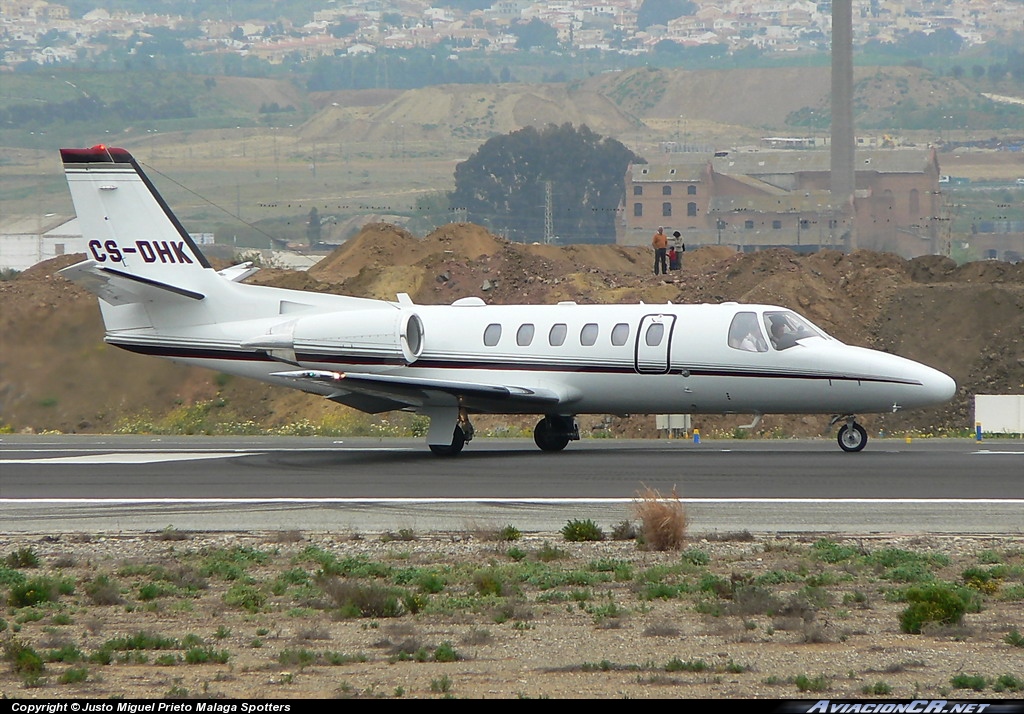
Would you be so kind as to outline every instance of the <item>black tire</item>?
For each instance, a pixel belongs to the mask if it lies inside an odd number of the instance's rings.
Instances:
[[[547,418],[543,418],[537,424],[534,431],[534,439],[536,444],[541,450],[551,452],[564,450],[570,439],[567,433],[557,431],[554,427],[553,422]]]
[[[847,452],[860,452],[865,446],[868,439],[865,429],[860,425],[854,422],[841,427],[838,433],[837,440],[841,449]]]
[[[434,454],[440,456],[455,456],[461,452],[466,442],[465,436],[460,426],[456,426],[453,435],[452,443],[448,445],[429,444],[429,448]]]

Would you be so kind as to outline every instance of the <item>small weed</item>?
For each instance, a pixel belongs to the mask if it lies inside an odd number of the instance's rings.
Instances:
[[[433,693],[450,693],[453,683],[450,677],[446,674],[439,678],[432,679],[430,685],[430,691]]]
[[[1004,642],[1009,645],[1020,648],[1024,648],[1024,635],[1022,635],[1018,629],[1014,628],[1003,638]]]

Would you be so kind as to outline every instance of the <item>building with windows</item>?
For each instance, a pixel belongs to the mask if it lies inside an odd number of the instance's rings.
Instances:
[[[686,243],[695,245],[726,244],[746,252],[771,247],[786,247],[804,253],[826,248],[848,250],[859,248],[893,252],[909,257],[936,252],[939,246],[942,206],[939,184],[939,166],[934,149],[891,149],[887,150],[859,150],[856,155],[856,186],[852,207],[834,204],[829,188],[830,153],[826,151],[764,151],[674,155],[671,163],[630,165],[625,178],[625,201],[616,242],[627,245],[647,245],[658,226],[682,232]]]

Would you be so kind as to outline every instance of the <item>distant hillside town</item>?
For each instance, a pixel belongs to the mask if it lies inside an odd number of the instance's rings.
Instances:
[[[267,4],[188,2],[189,15],[175,13],[179,4],[138,1],[126,5],[140,10],[81,9],[83,2],[63,4],[38,0],[0,0],[0,71],[10,71],[24,64],[46,65],[88,62],[117,50],[143,54],[152,52],[255,57],[273,64],[373,53],[383,49],[443,48],[453,58],[470,49],[498,54],[532,50],[601,51],[631,56],[680,48],[713,48],[729,54],[753,48],[772,53],[820,52],[829,49],[831,2],[760,0],[602,0],[519,0],[427,2],[423,0],[326,2],[319,9],[309,2],[308,17],[251,17]],[[854,38],[857,45],[894,43],[915,35],[946,34],[963,48],[1005,39],[1024,26],[1024,3],[1000,0],[854,0]]]

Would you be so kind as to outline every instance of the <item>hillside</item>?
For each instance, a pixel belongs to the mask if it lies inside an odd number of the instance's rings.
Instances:
[[[649,274],[649,250],[611,246],[554,246],[511,244],[472,224],[448,224],[422,239],[387,224],[374,224],[306,273],[267,269],[250,279],[260,283],[381,298],[407,291],[417,302],[443,304],[468,295],[480,295],[491,303],[610,302],[715,302],[729,300],[774,303],[794,308],[844,342],[887,349],[950,373],[961,387],[952,403],[930,410],[866,417],[863,423],[874,432],[962,430],[972,426],[974,393],[1021,393],[1024,388],[1024,266],[989,261],[958,266],[936,255],[906,261],[890,254],[825,252],[803,257],[781,250],[738,255],[725,248],[707,247],[686,254],[683,270],[662,281]],[[166,419],[202,430],[200,417],[231,423],[253,421],[262,428],[339,418],[347,410],[318,398],[131,354],[104,345],[97,306],[92,296],[53,273],[78,258],[69,255],[40,265],[0,285],[0,425],[18,431],[108,432],[128,422],[141,423]],[[759,429],[768,435],[815,435],[828,432],[826,417],[765,417]],[[612,432],[621,435],[654,435],[653,418],[637,416],[613,421]],[[697,417],[696,422],[707,431],[730,433],[748,417]],[[477,422],[483,428],[505,425],[521,429],[532,421],[494,417]],[[601,420],[595,417],[582,420],[585,429]]]

